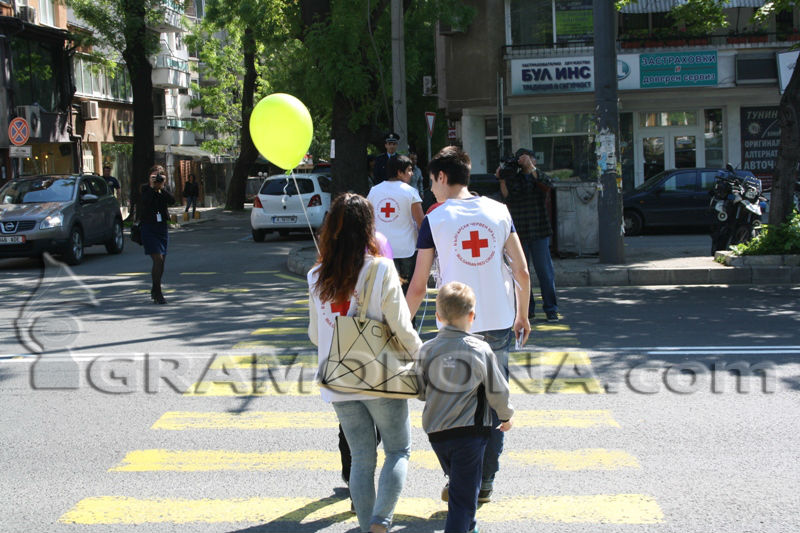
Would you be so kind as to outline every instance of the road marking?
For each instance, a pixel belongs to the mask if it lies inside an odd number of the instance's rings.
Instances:
[[[119,276],[139,276],[150,275],[150,273],[148,272],[123,272],[121,273],[117,273],[114,275]]]
[[[308,305],[308,298],[304,298],[306,299],[301,299],[295,300],[292,302],[293,304],[302,305]]]
[[[306,307],[295,307],[285,308],[282,313],[303,313],[307,315],[309,311],[309,309],[306,305]]]
[[[319,393],[319,386],[314,381],[271,381],[255,380],[251,382],[239,381],[203,381],[194,384],[183,393],[187,396],[223,397],[228,396],[300,396],[315,395]],[[510,385],[511,394],[604,394],[605,390],[595,378],[544,378],[523,379],[515,378],[512,374]]]
[[[137,289],[133,291],[136,294],[148,294],[151,292],[150,289]],[[162,289],[162,293],[166,294],[175,293],[177,289]]]
[[[192,499],[141,499],[118,496],[101,496],[81,500],[58,520],[62,523],[105,525],[121,524],[170,523],[181,524],[193,522],[212,523],[246,522],[267,525],[272,522],[301,524],[312,523],[355,523],[356,518],[349,513],[351,500],[332,497],[318,499],[281,497],[272,498]],[[635,524],[654,524],[664,521],[663,513],[653,497],[641,494],[599,494],[595,495],[568,495],[521,497],[496,500],[478,510],[476,518],[479,522],[498,523],[527,520],[548,523]],[[441,520],[447,505],[435,498],[401,498],[395,510],[395,522]]]
[[[243,273],[247,275],[256,274],[274,274],[280,272],[276,270],[263,270],[261,271],[246,271]]]
[[[278,273],[274,275],[276,277],[298,283],[307,283],[306,278],[303,278],[280,273]]]
[[[253,471],[305,470],[339,471],[341,467],[340,453],[336,451],[306,449],[297,451],[261,452],[243,452],[231,450],[182,450],[150,449],[129,452],[117,466],[111,468],[108,472],[166,472]],[[571,450],[533,450],[508,450],[503,456],[509,466],[518,468],[533,467],[543,470],[568,471],[608,471],[626,468],[641,468],[636,458],[620,450],[589,449]],[[440,470],[441,466],[433,449],[418,449],[410,452],[410,466],[417,469]],[[383,464],[385,457],[383,450],[378,450],[378,469]]]
[[[279,335],[308,334],[308,326],[304,327],[273,327],[259,328],[250,333],[250,335],[258,336]]]
[[[640,468],[638,460],[633,456],[622,450],[588,449],[581,449],[577,450],[508,450],[502,456],[508,459],[518,467],[533,466],[546,470],[571,471],[602,470],[614,470],[626,468]]]
[[[84,294],[87,290],[93,294],[95,294],[99,293],[99,290],[95,289],[64,289],[58,292],[62,295]]]
[[[591,365],[591,362],[586,352],[554,351],[546,351],[542,352],[513,352],[509,354],[509,362],[525,366],[532,366],[536,365],[547,366],[578,365]]]
[[[566,324],[532,324],[532,331],[570,331],[570,326]]]
[[[316,354],[302,354],[278,355],[279,354],[244,355],[218,356],[208,368],[211,369],[223,369],[221,368],[235,369],[268,368],[282,366],[296,365],[316,368],[318,365],[318,359]]]
[[[289,340],[260,340],[242,341],[233,346],[232,349],[249,349],[258,348],[281,347],[296,347],[316,350],[316,347],[307,339]],[[308,332],[306,328],[304,332]]]
[[[251,291],[247,288],[215,288],[210,290],[210,292],[215,293],[246,293]]]
[[[225,430],[229,429],[244,430],[318,429],[338,428],[338,420],[334,412],[330,411],[295,412],[275,411],[247,411],[239,413],[224,412],[170,411],[163,414],[150,429],[172,431],[199,430]],[[521,410],[514,413],[514,424],[516,428],[546,427],[551,428],[577,428],[604,427],[621,428],[609,410]],[[410,412],[411,425],[421,429],[421,411],[415,410]]]
[[[309,318],[308,314],[304,315],[280,315],[271,317],[269,320],[270,323],[275,322],[291,322],[296,321],[301,322],[308,323]]]
[[[182,272],[178,275],[213,275],[218,274],[217,272]]]

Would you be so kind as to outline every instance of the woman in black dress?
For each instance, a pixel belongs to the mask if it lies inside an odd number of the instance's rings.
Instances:
[[[141,192],[140,214],[142,243],[144,248],[144,253],[152,258],[152,280],[151,297],[156,304],[166,304],[161,287],[161,279],[163,274],[168,242],[168,225],[169,215],[168,206],[174,203],[174,198],[170,192],[165,189],[165,172],[163,166],[155,165],[149,171],[148,183],[142,187]]]

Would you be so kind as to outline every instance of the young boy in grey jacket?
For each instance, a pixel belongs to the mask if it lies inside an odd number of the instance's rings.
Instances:
[[[512,426],[513,408],[509,401],[510,394],[508,384],[489,345],[479,337],[468,333],[475,316],[475,296],[470,286],[457,282],[451,282],[440,288],[436,302],[436,316],[444,325],[435,338],[423,344],[419,356],[420,399],[426,401],[422,417],[422,425],[449,481],[447,490],[448,512],[444,533],[466,533],[478,531],[475,518],[481,481],[483,457],[491,429],[492,421],[490,407],[496,411],[501,421],[499,429],[507,432]]]

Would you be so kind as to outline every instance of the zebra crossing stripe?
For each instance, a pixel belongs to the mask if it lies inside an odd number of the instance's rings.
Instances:
[[[304,327],[273,327],[259,328],[251,332],[250,335],[257,336],[280,335],[308,334],[308,325]]]
[[[263,368],[291,365],[298,365],[306,367],[316,367],[318,363],[316,353],[304,353],[302,354],[256,354],[221,356],[217,357],[208,369],[240,369]],[[515,352],[510,354],[509,359],[510,364],[524,367],[537,366],[587,366],[592,364],[586,352],[551,351],[553,352]],[[252,342],[236,344],[235,348],[251,348],[269,346],[261,341],[254,341],[262,344],[256,345]],[[298,346],[296,341],[281,341],[286,342],[285,346]],[[315,347],[309,344],[304,346],[315,351]]]
[[[302,396],[319,394],[319,386],[313,381],[263,381],[255,380],[250,382],[236,381],[204,381],[196,383],[183,393],[187,396],[204,396],[208,397],[227,396]],[[510,384],[511,394],[542,394],[547,393],[570,394],[604,394],[605,390],[596,378],[529,378],[523,379],[515,378],[512,374]]]
[[[558,331],[570,331],[571,327],[567,324],[535,324],[531,326],[533,331],[545,331],[549,332]]]
[[[258,524],[283,523],[292,524],[355,523],[357,519],[349,513],[350,500],[339,496],[320,498],[264,497],[217,499],[142,499],[119,496],[101,496],[83,499],[59,519],[60,523],[91,525],[128,525],[154,523],[233,523],[242,522]],[[650,496],[641,494],[596,494],[592,495],[564,495],[520,497],[495,500],[479,509],[476,517],[479,523],[505,523],[525,520],[547,523],[624,524],[656,524],[664,521],[664,515],[656,501]],[[447,508],[445,503],[433,498],[401,498],[395,510],[396,524],[440,519]]]
[[[274,275],[274,276],[279,278],[297,283],[306,283],[306,279],[300,277],[288,275],[286,274],[278,273]]]
[[[336,428],[339,423],[333,410],[307,412],[299,411],[292,412],[280,411],[247,411],[239,413],[224,412],[170,411],[163,414],[150,429],[172,431],[199,430],[270,430],[293,429],[319,429]],[[609,410],[519,410],[514,413],[515,428],[581,428],[604,427],[621,428]],[[412,426],[421,428],[421,410],[411,410],[410,415]]]
[[[110,468],[109,472],[166,472],[256,471],[309,470],[338,471],[342,468],[339,451],[315,450],[264,452],[245,452],[230,450],[182,450],[150,449],[129,452],[118,466]],[[592,449],[562,450],[533,449],[507,451],[503,456],[506,465],[513,467],[533,467],[543,470],[568,471],[616,470],[626,468],[641,468],[635,457],[621,450]],[[429,449],[411,450],[410,463],[411,468],[439,471],[441,466],[434,452]],[[378,451],[378,469],[385,460],[383,449]]]
[[[587,352],[558,351],[545,351],[541,352],[513,352],[509,354],[509,362],[526,366],[532,366],[536,365],[547,366],[577,365],[582,366],[592,365]]]

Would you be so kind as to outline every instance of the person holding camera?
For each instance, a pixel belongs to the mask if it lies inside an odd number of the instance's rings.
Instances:
[[[145,254],[150,256],[153,262],[151,274],[152,280],[151,297],[156,304],[167,304],[162,292],[161,284],[168,244],[168,225],[169,215],[168,206],[175,202],[173,195],[165,187],[165,172],[163,167],[155,164],[148,173],[148,183],[142,186],[139,210],[139,215],[141,222],[141,236]]]
[[[549,249],[550,239],[553,233],[545,203],[552,186],[552,181],[536,168],[536,159],[532,151],[521,147],[512,158],[500,165],[496,172],[499,182],[502,197],[508,208],[528,262],[536,274],[541,292],[544,313],[548,322],[557,322],[559,319],[554,277],[554,269]],[[529,302],[529,319],[534,320],[534,298],[531,290]]]

